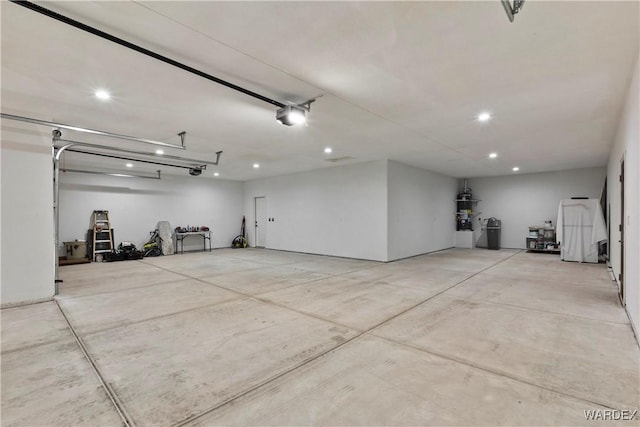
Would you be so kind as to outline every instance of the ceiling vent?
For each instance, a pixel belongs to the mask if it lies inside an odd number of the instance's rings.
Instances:
[[[329,162],[334,163],[350,160],[354,159],[355,158],[350,156],[347,156],[343,157],[334,158],[324,159]]]

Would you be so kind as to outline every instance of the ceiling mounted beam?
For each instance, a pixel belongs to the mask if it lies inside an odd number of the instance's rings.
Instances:
[[[0,113],[0,117],[5,119],[49,126],[55,129],[65,129],[78,132],[124,140],[160,146],[185,150],[186,148],[184,144],[185,132],[181,132],[179,135],[181,139],[181,145],[177,145],[169,143],[140,138],[119,134],[91,129],[54,122],[4,113]],[[60,134],[58,136],[59,139]]]
[[[131,154],[153,157],[160,159],[166,159],[192,163],[212,165],[218,165],[220,157],[223,151],[216,152],[216,160],[203,160],[165,154],[160,154],[117,147],[112,147],[103,145],[71,140],[60,138],[55,138],[55,142],[72,143],[75,145],[79,145],[90,148],[101,149]]]
[[[148,160],[124,156],[117,155],[113,154],[101,153],[85,150],[73,148],[68,148],[65,152],[73,152],[83,154],[116,159],[134,161],[144,163],[164,166],[187,169],[192,169],[196,168],[201,169],[206,169],[207,165],[202,163],[198,164],[185,165],[181,165],[159,162]]]
[[[149,176],[145,175],[129,174],[113,172],[106,172],[86,170],[72,169],[60,169],[61,172],[68,173],[80,173],[87,174],[102,175],[118,177],[137,178],[150,179],[161,180],[161,170],[157,170],[157,176]]]

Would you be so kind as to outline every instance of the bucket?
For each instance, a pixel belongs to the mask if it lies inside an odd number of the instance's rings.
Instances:
[[[66,248],[67,259],[83,259],[87,257],[87,246],[86,241],[75,240],[71,242],[63,242]]]

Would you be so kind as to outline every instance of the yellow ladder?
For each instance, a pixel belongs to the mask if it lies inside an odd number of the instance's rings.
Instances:
[[[99,254],[112,252],[114,247],[113,242],[113,238],[111,226],[109,218],[109,212],[106,210],[94,210],[92,215],[93,223],[93,255],[92,259],[96,262],[96,256]]]

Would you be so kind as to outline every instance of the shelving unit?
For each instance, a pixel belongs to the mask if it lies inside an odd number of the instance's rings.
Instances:
[[[560,250],[556,242],[556,238],[555,227],[535,226],[528,226],[529,233],[526,239],[526,247],[529,252],[551,253],[560,254]]]
[[[456,222],[457,224],[456,229],[459,231],[468,230],[472,230],[472,221],[473,217],[480,214],[480,212],[474,212],[474,209],[480,200],[472,199],[455,199],[457,205],[456,218]]]
[[[456,204],[456,210],[455,214],[456,220],[455,245],[456,247],[465,248],[475,248],[476,234],[473,230],[473,220],[474,216],[480,214],[474,210],[480,200],[474,199],[472,195],[472,191],[467,185],[467,180],[465,179],[463,188],[457,195],[455,200]]]

